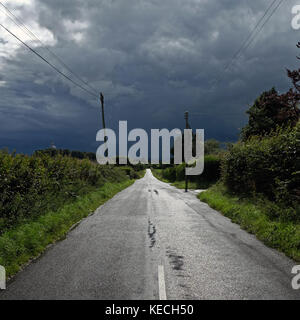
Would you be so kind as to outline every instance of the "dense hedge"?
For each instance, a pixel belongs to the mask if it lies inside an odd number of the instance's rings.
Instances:
[[[107,182],[120,182],[128,179],[127,172],[119,168],[108,166],[100,166],[86,159],[81,160],[61,155],[53,156],[45,154],[36,154],[32,156],[10,154],[5,151],[0,151],[0,234],[6,229],[23,219],[35,217],[40,215],[48,211],[57,209],[66,202],[71,201],[80,195],[86,194],[93,189],[101,186]]]
[[[204,171],[201,175],[197,176],[190,176],[190,181],[195,182],[199,181],[197,180],[202,180],[213,183],[219,180],[221,172],[221,161],[222,157],[220,154],[219,156],[213,155],[206,155],[204,159]]]
[[[173,167],[169,167],[162,170],[162,177],[167,180],[172,182],[176,181],[176,168],[175,166]]]
[[[240,193],[253,194],[261,193],[268,197],[270,200],[298,207],[300,196],[300,160],[299,156],[300,146],[300,122],[296,127],[287,129],[279,129],[269,136],[264,138],[254,137],[245,142],[239,142],[232,146],[231,150],[225,156],[222,166],[222,178],[229,190]]]
[[[189,176],[189,181],[194,182],[216,182],[220,177],[221,160],[220,156],[210,155],[206,155],[204,161],[204,171],[201,175],[193,176]],[[180,165],[171,167],[162,170],[162,176],[163,178],[172,182],[185,180],[185,164]]]

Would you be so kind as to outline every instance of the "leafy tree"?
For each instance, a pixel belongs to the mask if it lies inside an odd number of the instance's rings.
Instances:
[[[264,92],[256,99],[254,103],[247,112],[249,115],[249,120],[247,125],[242,130],[241,137],[244,142],[253,136],[265,136],[278,127],[295,126],[299,120],[300,113],[299,109],[300,91],[300,69],[292,71],[287,69],[287,76],[291,79],[294,88],[292,88],[287,92],[280,95],[273,87],[271,90]],[[296,46],[300,49],[300,41]]]
[[[204,151],[205,149],[205,154],[215,154],[220,152],[221,147],[221,143],[218,141],[214,139],[210,139],[206,141],[205,140]]]
[[[300,79],[300,69],[292,71],[288,69],[287,71],[288,75],[288,76],[292,81],[294,88],[299,95],[300,92],[300,83],[299,85]],[[300,42],[298,42],[297,47],[300,48]],[[296,58],[300,60],[300,57],[298,57]],[[299,100],[299,97],[298,98]]]
[[[247,125],[242,130],[241,136],[243,141],[248,140],[252,136],[266,136],[278,126],[282,127],[295,126],[299,119],[299,95],[292,88],[286,93],[281,95],[273,88],[269,91],[264,92],[256,99],[254,103],[247,112],[249,115],[249,120]]]

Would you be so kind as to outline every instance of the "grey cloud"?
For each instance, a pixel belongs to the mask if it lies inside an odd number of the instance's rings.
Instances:
[[[116,129],[118,120],[129,120],[129,127],[142,127],[146,129],[161,127],[184,127],[183,113],[187,108],[194,115],[191,120],[193,127],[205,128],[207,137],[214,137],[224,141],[237,139],[238,131],[246,122],[245,109],[262,91],[274,86],[284,92],[290,85],[285,73],[285,67],[296,67],[296,44],[299,39],[299,31],[292,30],[290,23],[292,17],[291,8],[296,1],[287,2],[277,11],[256,41],[223,77],[216,87],[212,88],[213,80],[218,77],[227,63],[270,3],[266,1],[168,0],[160,1],[118,0],[59,0],[53,1],[37,0],[36,13],[40,27],[50,29],[58,43],[52,49],[65,60],[68,65],[100,91],[105,92],[108,125]],[[6,145],[6,136],[34,138],[33,148],[55,138],[61,145],[93,150],[95,146],[95,135],[101,124],[99,104],[95,100],[66,82],[24,48],[20,48],[17,57],[6,61],[0,78],[8,83],[0,87],[1,97],[0,111],[1,115],[0,139],[1,145]],[[83,23],[87,26],[81,29],[82,41],[77,43],[66,28],[66,21],[73,23]],[[26,21],[31,19],[34,13],[24,10],[22,18]],[[18,144],[22,150],[22,143],[10,140],[9,147]],[[43,54],[48,55],[41,47],[36,49]]]

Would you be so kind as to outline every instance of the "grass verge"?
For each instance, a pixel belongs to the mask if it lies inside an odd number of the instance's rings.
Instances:
[[[284,253],[289,257],[298,262],[300,261],[300,223],[270,219],[270,210],[274,210],[274,204],[267,201],[269,200],[242,199],[227,192],[226,188],[222,184],[217,184],[205,192],[198,195],[199,199],[207,203],[211,207],[219,211],[234,222],[238,224],[244,229],[253,234],[267,245]]]
[[[7,278],[18,272],[22,266],[28,262],[29,260],[38,256],[45,250],[48,245],[64,238],[72,226],[87,216],[98,208],[102,204],[119,192],[132,184],[135,180],[128,180],[118,183],[107,183],[100,188],[86,195],[80,196],[74,202],[67,204],[60,209],[54,212],[49,212],[23,224],[11,229],[0,236],[0,264],[6,268]]]

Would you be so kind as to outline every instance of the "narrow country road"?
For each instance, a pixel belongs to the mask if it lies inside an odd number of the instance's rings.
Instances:
[[[0,293],[0,299],[164,299],[300,299],[300,291],[293,290],[291,286],[292,275],[291,271],[295,263],[276,251],[266,247],[253,236],[244,231],[217,212],[198,200],[193,192],[186,193],[157,180],[148,169],[145,177],[117,195],[97,210],[95,214],[82,221],[80,225],[68,234],[67,238],[51,247],[47,252],[17,275],[8,285],[7,290]]]

